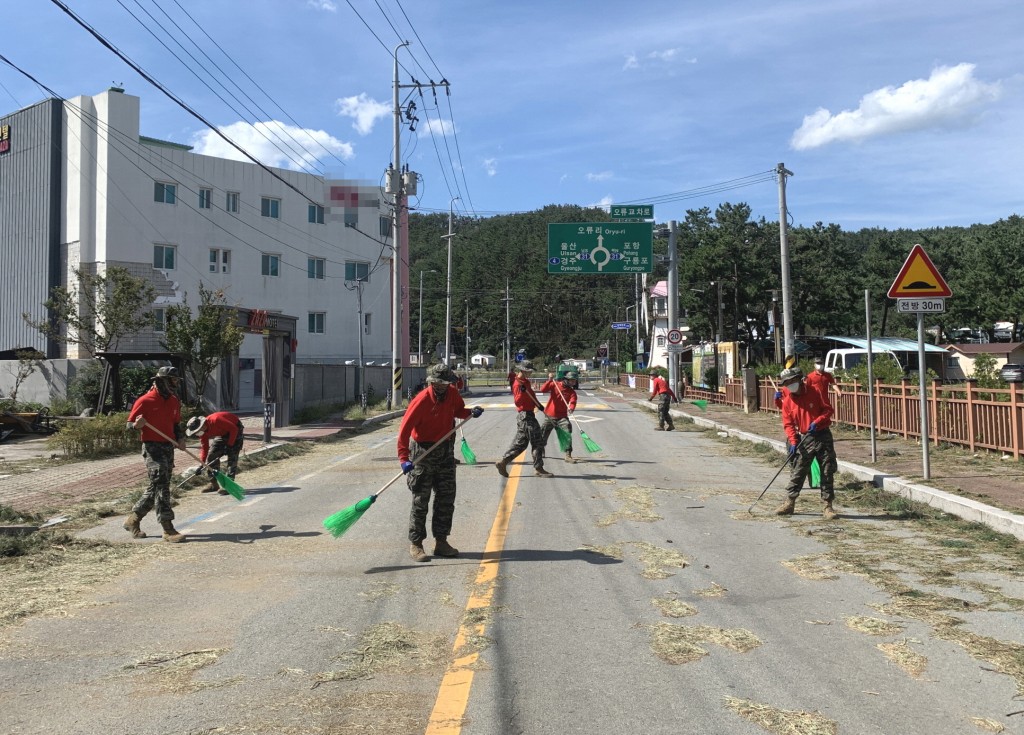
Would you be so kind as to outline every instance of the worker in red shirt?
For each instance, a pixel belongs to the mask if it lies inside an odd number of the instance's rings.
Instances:
[[[142,455],[146,464],[150,485],[136,503],[122,525],[137,540],[146,537],[140,526],[142,518],[155,506],[157,519],[162,524],[164,540],[173,543],[184,541],[185,537],[173,527],[174,514],[171,503],[170,482],[173,469],[175,447],[185,449],[184,433],[180,425],[180,401],[177,395],[180,377],[177,368],[165,366],[157,371],[151,389],[135,401],[127,419],[127,428],[140,430],[143,446]],[[175,442],[168,441],[167,437],[173,437]]]
[[[216,480],[216,473],[220,468],[221,457],[227,457],[227,476],[234,480],[238,471],[238,460],[244,444],[244,428],[239,418],[230,412],[216,412],[206,416],[195,416],[186,423],[186,435],[190,437],[199,436],[201,441],[200,461],[206,463],[211,485],[203,489],[203,493],[216,491],[226,496],[226,491],[220,488]]]
[[[669,411],[670,401],[678,401],[677,397],[657,369],[651,369],[649,373],[651,377],[651,394],[648,400],[653,401],[657,398],[658,406],[658,425],[654,430],[661,431],[674,431],[674,424]]]
[[[778,515],[792,515],[803,484],[810,470],[813,459],[817,457],[821,470],[821,498],[824,504],[823,517],[827,520],[833,520],[837,515],[833,507],[834,493],[833,486],[837,463],[832,434],[829,428],[833,410],[817,389],[807,385],[800,367],[793,367],[782,370],[779,383],[783,386],[782,424],[787,436],[789,455],[794,460],[787,489],[787,500],[774,512]]]
[[[575,410],[577,403],[577,395],[575,390],[578,376],[576,372],[570,371],[559,381],[554,380],[555,374],[549,372],[547,381],[539,388],[537,392],[549,394],[548,402],[543,411],[545,418],[542,428],[542,444],[545,448],[551,433],[556,427],[566,432],[571,439],[565,453],[565,462],[575,464],[578,460],[573,457],[571,440],[572,426],[568,415]]]
[[[458,379],[452,370],[444,364],[435,364],[428,370],[427,389],[420,392],[408,405],[400,426],[397,443],[398,458],[413,497],[409,525],[410,555],[414,561],[425,562],[431,560],[422,547],[426,536],[426,521],[432,491],[434,495],[432,522],[432,532],[435,542],[433,555],[444,557],[457,557],[459,552],[448,541],[452,526],[456,494],[456,472],[453,449],[443,446],[433,451],[426,452],[450,432],[456,418],[478,417],[484,412],[482,407],[467,408],[461,396],[454,387]],[[454,435],[447,440],[454,444]]]
[[[806,377],[805,382],[809,387],[813,387],[820,392],[823,398],[828,404],[834,408],[831,395],[833,391],[838,395],[839,391],[834,376],[830,373],[825,371],[823,358],[819,357],[815,357],[814,362],[814,370]]]
[[[535,415],[535,410],[542,407],[531,385],[530,378],[533,372],[532,361],[525,360],[516,365],[516,377],[512,384],[513,400],[517,410],[517,430],[512,443],[501,459],[495,465],[499,473],[504,477],[508,477],[507,465],[521,453],[527,446],[531,447],[535,474],[539,477],[548,478],[554,475],[544,469],[544,448],[540,427]]]

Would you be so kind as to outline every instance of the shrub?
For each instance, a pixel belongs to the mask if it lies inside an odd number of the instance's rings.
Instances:
[[[136,432],[126,429],[127,412],[107,415],[101,415],[82,420],[66,422],[59,431],[48,439],[48,443],[51,448],[60,449],[66,457],[91,458],[123,454],[139,450],[139,441]]]

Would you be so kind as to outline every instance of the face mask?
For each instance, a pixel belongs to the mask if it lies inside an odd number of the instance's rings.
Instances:
[[[793,383],[786,386],[790,393],[795,395],[800,393],[802,389],[802,383],[798,382],[797,383]]]
[[[439,399],[443,399],[446,394],[448,389],[448,385],[443,383],[433,383],[432,388],[435,396]]]

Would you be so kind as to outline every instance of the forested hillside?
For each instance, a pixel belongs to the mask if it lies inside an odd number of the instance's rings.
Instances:
[[[870,289],[875,336],[914,336],[915,317],[897,314],[886,294],[914,243],[921,243],[954,292],[937,324],[944,329],[971,326],[990,329],[995,321],[1019,321],[1024,311],[1024,218],[1014,215],[993,224],[920,230],[865,229],[853,233],[823,223],[789,229],[794,326],[797,334],[864,334],[864,289]],[[610,323],[627,319],[626,307],[635,303],[633,275],[547,275],[547,223],[609,220],[603,209],[551,205],[539,211],[477,219],[455,217],[452,278],[453,353],[464,355],[467,303],[469,311],[470,353],[485,352],[501,357],[505,334],[505,287],[510,284],[510,328],[513,350],[523,348],[529,357],[593,356],[597,344],[615,339]],[[732,339],[735,330],[742,341],[766,332],[773,293],[781,293],[779,223],[752,219],[748,205],[724,203],[713,212],[708,208],[687,211],[678,228],[680,315],[688,318],[694,341],[711,340],[718,321],[717,282],[722,282],[724,339]],[[426,350],[444,339],[447,214],[413,215],[410,222],[411,321],[414,339],[418,324],[419,274],[423,273],[423,343]],[[658,262],[648,284],[666,278],[667,264]],[[667,253],[667,240],[658,238],[654,245],[655,255]]]

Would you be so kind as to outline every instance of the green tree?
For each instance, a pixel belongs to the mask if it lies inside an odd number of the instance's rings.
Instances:
[[[121,339],[136,333],[145,321],[142,316],[153,302],[155,290],[146,280],[132,276],[126,268],[110,267],[103,273],[91,274],[78,269],[73,269],[74,283],[71,287],[56,287],[51,292],[51,296],[43,305],[51,315],[47,320],[33,321],[31,313],[23,312],[23,319],[45,336],[64,343],[78,345],[91,354],[116,350]]]
[[[197,403],[201,401],[210,378],[220,362],[239,349],[245,334],[236,324],[237,315],[236,309],[228,305],[223,291],[212,291],[199,284],[200,302],[195,317],[187,302],[187,294],[182,304],[168,308],[165,336],[161,343],[166,350],[186,356],[186,372],[194,387]]]
[[[996,366],[996,360],[993,355],[986,353],[979,353],[974,360],[972,378],[976,380],[979,387],[984,388],[1002,388],[1003,384],[1000,378],[999,371]]]

